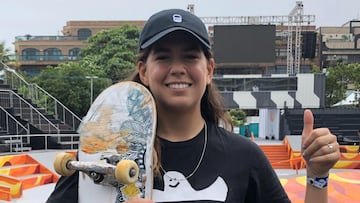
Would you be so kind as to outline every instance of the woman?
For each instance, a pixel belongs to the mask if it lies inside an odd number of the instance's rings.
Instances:
[[[131,79],[143,84],[151,91],[156,101],[157,115],[156,162],[153,198],[149,200],[137,198],[126,201],[130,203],[143,202],[227,202],[232,203],[247,202],[251,203],[258,202],[290,202],[275,173],[261,149],[247,138],[236,135],[224,129],[231,129],[231,122],[224,112],[221,97],[212,83],[215,62],[211,53],[209,37],[205,26],[199,18],[189,12],[177,9],[172,9],[159,12],[150,17],[142,31],[139,42],[138,70]],[[311,111],[304,111],[303,154],[307,161],[307,167],[308,183],[306,189],[306,202],[327,202],[327,178],[330,169],[339,158],[339,146],[334,135],[325,128],[313,130],[313,117]]]
[[[210,42],[205,26],[200,19],[186,11],[175,9],[170,9],[154,14],[148,21],[141,33],[139,47],[138,72],[133,79],[149,88],[156,101],[158,115],[157,134],[159,165],[158,177],[155,182],[153,201],[158,202],[204,201],[237,202],[290,202],[270,164],[258,146],[247,139],[233,134],[219,127],[219,123],[231,124],[224,113],[219,96],[212,83],[213,74],[215,63],[210,51]],[[330,169],[339,158],[339,146],[334,135],[325,128],[313,130],[313,117],[311,111],[304,111],[303,154],[307,161],[307,168],[308,182],[306,192],[306,202],[327,202],[327,177]],[[127,202],[153,202],[149,200],[134,199]]]

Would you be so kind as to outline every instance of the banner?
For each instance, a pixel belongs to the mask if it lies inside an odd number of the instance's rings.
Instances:
[[[272,139],[279,140],[279,134],[280,114],[280,109],[259,109],[259,137],[265,139]]]

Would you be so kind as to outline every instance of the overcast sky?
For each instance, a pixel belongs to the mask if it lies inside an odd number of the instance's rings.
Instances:
[[[258,16],[287,15],[296,5],[295,0],[30,0],[0,0],[0,17],[1,21],[0,36],[0,42],[5,42],[7,48],[13,49],[12,41],[15,42],[15,36],[22,36],[28,34],[36,36],[57,35],[61,35],[61,30],[67,21],[78,20],[147,20],[150,15],[160,10],[170,8],[181,8],[186,10],[188,4],[195,4],[195,14],[200,17],[217,16]],[[315,24],[317,27],[324,26],[340,26],[351,19],[360,19],[360,0],[303,0],[305,15],[315,15]]]

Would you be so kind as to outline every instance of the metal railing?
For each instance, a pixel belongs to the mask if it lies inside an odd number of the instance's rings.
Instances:
[[[60,41],[67,40],[79,40],[79,37],[77,36],[36,36],[27,35],[23,36],[16,36],[15,39],[16,43],[18,41],[34,41],[32,40],[40,41],[57,40],[62,40]]]
[[[0,107],[0,131],[5,133],[6,134],[14,134],[18,135],[23,134],[30,134],[30,129],[28,124],[26,128],[24,125],[23,125],[12,115],[5,109],[1,106]]]
[[[5,108],[12,108],[14,112],[15,115],[20,115],[21,119],[26,120],[39,129],[47,133],[55,133],[59,134],[60,132],[59,128],[52,122],[47,118],[37,109],[33,107],[34,106],[13,91],[12,90],[0,89],[0,104]]]
[[[0,136],[2,143],[0,145],[4,145],[8,146],[8,147],[5,151],[3,146],[2,150],[3,149],[0,153],[1,154],[13,154],[26,152],[31,151],[35,151],[39,150],[43,151],[54,150],[78,150],[79,142],[78,140],[79,134],[31,134],[29,135],[4,135]],[[38,138],[43,138],[43,143],[38,143],[36,144],[40,144],[45,147],[35,150],[28,144],[24,145],[26,143],[20,143],[14,142],[12,141],[21,140],[28,140],[35,139]],[[71,137],[71,140],[66,142],[66,143],[59,142],[59,144],[67,145],[67,147],[65,148],[53,148],[49,147],[48,143],[51,137],[52,138],[56,138],[56,140],[61,140],[62,137]]]
[[[81,56],[71,55],[18,55],[20,56],[16,56],[16,60],[19,61],[23,62],[26,61],[78,61],[82,59],[82,57]]]
[[[70,126],[71,126],[72,130],[76,131],[82,120],[69,109],[54,97],[45,90],[36,84],[30,84],[29,87],[29,99],[36,102],[35,103],[39,106],[43,106],[49,113],[53,114],[55,119],[59,120],[64,123]],[[42,99],[43,103],[40,102]]]
[[[12,89],[16,89],[19,93],[23,95],[24,98],[29,99],[35,104],[40,107],[46,108],[47,113],[52,114],[54,118],[65,124],[71,127],[73,131],[76,131],[81,122],[81,119],[71,111],[64,105],[58,100],[42,88],[36,84],[32,83],[28,83],[22,76],[13,69],[9,68],[7,65],[0,61],[0,65],[1,63],[4,67],[5,73],[4,81],[5,79],[5,84],[9,84]]]

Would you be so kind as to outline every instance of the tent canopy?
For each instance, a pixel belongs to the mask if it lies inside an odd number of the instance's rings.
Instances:
[[[359,101],[360,93],[354,92],[353,91],[350,95],[343,100],[333,105],[334,106],[339,106],[350,105],[354,105],[359,104]]]

